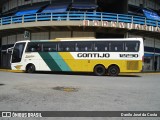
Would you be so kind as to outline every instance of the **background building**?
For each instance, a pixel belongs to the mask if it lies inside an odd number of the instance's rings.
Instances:
[[[13,46],[13,44],[17,41],[29,39],[32,40],[45,40],[57,38],[68,37],[85,37],[108,38],[114,38],[137,37],[144,37],[144,46],[145,50],[144,63],[145,61],[144,70],[149,71],[154,70],[154,62],[157,61],[157,70],[160,70],[160,21],[160,0],[121,0],[121,2],[118,0],[0,0],[0,60],[0,64],[1,68],[10,68],[9,60],[11,55],[6,54],[6,49]]]

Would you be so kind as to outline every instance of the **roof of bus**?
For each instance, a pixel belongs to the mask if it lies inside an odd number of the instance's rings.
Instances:
[[[17,41],[20,42],[52,42],[56,41],[54,42],[59,41],[117,41],[121,40],[121,41],[136,40],[141,41],[144,39],[140,38],[105,38],[101,39],[91,38],[57,38],[53,40],[31,40]]]

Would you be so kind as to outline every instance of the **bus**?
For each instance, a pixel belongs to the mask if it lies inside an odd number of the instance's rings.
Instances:
[[[144,49],[143,42],[143,38],[130,38],[108,39],[88,39],[66,38],[61,38],[53,40],[36,40],[28,41],[30,40],[16,42],[13,49],[11,59],[11,70],[22,70],[27,72],[32,73],[36,71],[57,71],[80,72],[92,72],[98,76],[106,75],[107,74],[111,76],[116,76],[120,73],[125,72],[141,72],[143,64]]]

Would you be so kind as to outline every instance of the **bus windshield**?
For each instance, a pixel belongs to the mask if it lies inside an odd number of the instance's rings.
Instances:
[[[21,62],[23,51],[24,51],[25,43],[16,43],[13,50],[12,61],[12,63]]]

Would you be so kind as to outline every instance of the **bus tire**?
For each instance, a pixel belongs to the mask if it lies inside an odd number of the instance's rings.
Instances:
[[[112,65],[108,67],[108,72],[109,76],[117,76],[120,72],[120,70],[118,66],[116,65]]]
[[[36,66],[32,64],[28,64],[26,68],[26,72],[29,73],[34,73],[36,71],[35,67]]]
[[[105,67],[102,65],[96,65],[94,68],[94,74],[98,76],[102,76],[105,75],[106,71]]]

